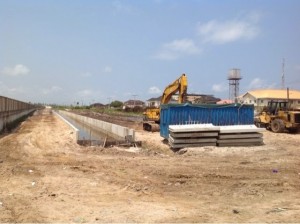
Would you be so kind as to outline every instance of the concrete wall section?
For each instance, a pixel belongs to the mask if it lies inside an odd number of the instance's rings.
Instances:
[[[0,113],[0,132],[3,131],[3,130],[14,122],[23,117],[26,116],[35,110],[36,109],[27,109],[29,110],[20,111],[16,111],[10,112]]]
[[[26,116],[32,112],[36,109],[36,106],[29,103],[24,102],[6,97],[2,96],[0,96],[0,132],[4,130],[7,130],[15,126],[19,119]]]
[[[99,120],[79,115],[66,111],[64,111],[60,110],[59,113],[64,114],[62,115],[68,116],[84,124],[86,124],[92,127],[109,134],[110,135],[120,140],[125,140],[126,137],[131,136],[133,142],[134,140],[135,142],[135,131],[132,129],[118,125]]]
[[[73,125],[63,117],[59,114],[57,112],[53,111],[53,113],[61,119],[71,127],[74,131],[74,135],[73,137],[76,142],[79,140],[79,130]]]

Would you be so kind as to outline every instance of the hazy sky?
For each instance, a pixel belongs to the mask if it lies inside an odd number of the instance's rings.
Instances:
[[[228,83],[227,76],[230,68],[241,68],[240,93],[256,88],[281,88],[282,61],[285,57],[285,84],[292,89],[300,89],[300,1],[296,0],[217,0],[119,0],[0,0],[0,95],[31,102],[67,104],[78,102],[89,104],[94,102],[107,103],[112,100],[147,99],[160,96],[165,87],[185,72],[188,76],[188,93],[210,94],[223,99],[228,98]]]

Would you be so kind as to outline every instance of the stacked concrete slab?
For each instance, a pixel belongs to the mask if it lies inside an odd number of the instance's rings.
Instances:
[[[221,126],[215,126],[211,124],[189,124],[187,125],[170,125],[169,128],[169,138],[168,138],[171,148],[197,147],[206,146],[246,146],[259,145],[263,144],[263,136],[261,132],[265,130],[264,128],[258,128],[254,125],[243,125]]]
[[[264,128],[258,128],[254,125],[235,125],[233,126],[220,126],[219,137],[218,135],[217,145],[220,146],[247,146],[262,145],[263,143],[263,136],[261,132],[265,130]]]
[[[169,128],[169,143],[171,147],[172,148],[176,149],[177,148],[192,147],[207,146],[216,146],[219,129],[220,128],[211,124],[189,124],[187,125],[170,125]]]

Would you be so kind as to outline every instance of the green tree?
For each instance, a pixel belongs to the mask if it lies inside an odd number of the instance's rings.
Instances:
[[[116,101],[112,101],[110,105],[112,107],[119,108],[123,106],[123,103],[121,101],[115,100]]]

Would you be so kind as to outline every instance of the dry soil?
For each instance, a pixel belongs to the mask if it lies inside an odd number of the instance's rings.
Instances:
[[[71,128],[47,109],[35,114],[20,125],[15,132],[2,137],[0,143],[0,222],[73,222],[77,223],[92,222],[300,222],[300,134],[276,134],[264,131],[264,145],[252,147],[206,147],[185,149],[185,154],[173,153],[157,133],[144,132],[138,127],[137,139],[143,141],[142,149],[87,147],[79,146],[74,142]]]

